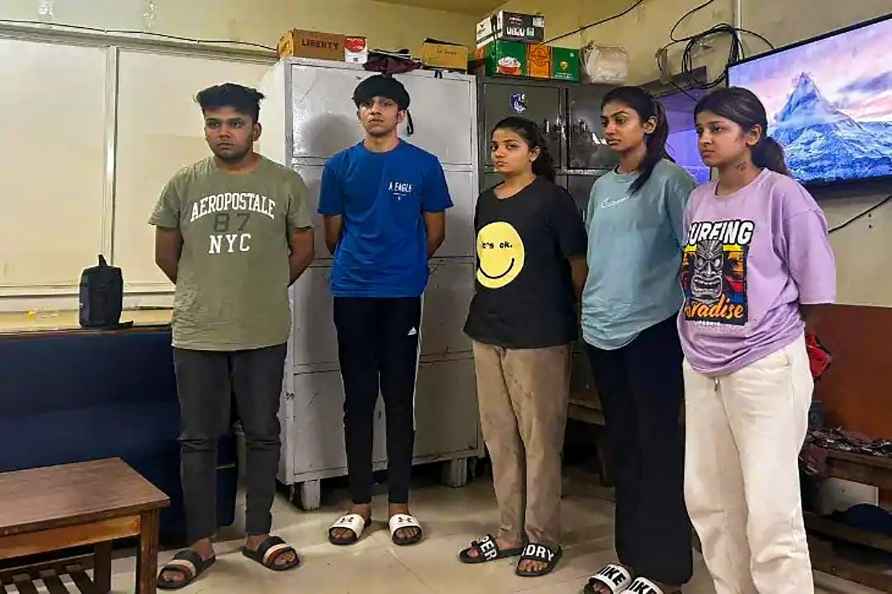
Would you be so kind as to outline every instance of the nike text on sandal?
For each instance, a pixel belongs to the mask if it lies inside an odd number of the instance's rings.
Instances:
[[[620,594],[680,594],[680,591],[669,593],[666,592],[653,582],[643,577],[637,577],[627,589]]]
[[[632,577],[629,571],[621,565],[612,564],[608,564],[601,569],[595,574],[590,577],[584,588],[584,594],[595,594],[599,592],[598,587],[602,593],[605,587],[612,594],[618,594],[625,591],[632,583]]]

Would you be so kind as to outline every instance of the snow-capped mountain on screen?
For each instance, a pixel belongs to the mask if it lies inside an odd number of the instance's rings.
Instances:
[[[769,133],[784,147],[788,164],[795,177],[804,182],[831,182],[843,180],[879,177],[892,175],[892,122],[859,121],[833,105],[823,94],[811,76],[803,71],[783,108],[776,115]]]

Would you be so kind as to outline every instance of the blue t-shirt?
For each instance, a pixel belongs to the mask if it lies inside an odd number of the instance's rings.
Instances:
[[[427,235],[423,212],[441,212],[452,206],[443,170],[436,156],[402,140],[395,149],[384,153],[371,152],[360,143],[333,156],[326,164],[323,174],[318,212],[323,215],[341,215],[343,219],[343,235],[336,250],[330,290],[335,297],[403,298],[421,296],[428,282],[427,249]]]
[[[628,345],[644,330],[676,314],[681,307],[683,295],[678,279],[682,248],[684,244],[683,215],[689,196],[696,184],[689,173],[665,158],[656,165],[649,179],[638,192],[631,194],[631,186],[639,173],[623,174],[613,171],[599,178],[592,188],[586,214],[589,272],[583,294],[581,324],[585,341],[596,348],[614,350]]]

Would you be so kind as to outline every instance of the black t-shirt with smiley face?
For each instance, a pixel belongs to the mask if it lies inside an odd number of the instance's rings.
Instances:
[[[515,195],[506,199],[499,199],[492,188],[478,197],[475,218],[477,260],[476,289],[464,331],[476,341],[508,348],[540,348],[563,345],[574,341],[578,334],[570,269],[568,259],[577,256],[586,257],[587,239],[582,219],[571,196],[562,188],[540,177]]]

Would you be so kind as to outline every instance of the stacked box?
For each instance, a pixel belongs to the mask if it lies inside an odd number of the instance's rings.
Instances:
[[[468,63],[468,48],[462,45],[426,40],[422,45],[418,53],[423,64],[428,67],[452,70],[467,71]]]
[[[477,25],[476,38],[478,48],[483,47],[496,40],[520,41],[529,43],[542,42],[544,38],[545,16],[510,12],[506,11],[500,11],[485,18]]]
[[[573,49],[553,47],[552,50],[552,67],[551,78],[559,80],[572,81],[580,81],[580,72],[581,68],[580,59],[580,51]]]
[[[486,75],[528,76],[527,50],[526,45],[520,42],[499,40],[491,43],[477,50],[477,58],[484,61]]]
[[[580,51],[575,49],[553,47],[542,44],[545,38],[544,16],[500,11],[478,23],[476,38],[478,46],[475,56],[485,64],[484,70],[487,75],[515,76],[578,82],[581,78]]]
[[[527,49],[528,76],[535,78],[548,79],[552,77],[552,50],[551,46],[536,44],[529,44]]]

